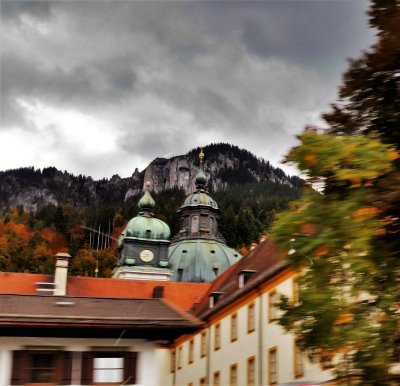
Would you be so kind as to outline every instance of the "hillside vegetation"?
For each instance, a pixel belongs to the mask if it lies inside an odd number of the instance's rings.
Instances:
[[[110,276],[116,263],[117,239],[126,223],[138,213],[137,203],[140,198],[146,169],[140,173],[136,170],[132,177],[122,178],[115,176],[109,180],[105,179],[94,181],[91,177],[75,176],[52,167],[44,169],[24,168],[0,172],[0,206],[2,210],[0,221],[0,270],[39,273],[52,273],[54,264],[53,259],[54,254],[61,251],[67,251],[72,255],[71,274],[75,275],[92,276],[96,274],[100,276]],[[289,201],[299,197],[299,188],[302,182],[298,177],[287,177],[284,172],[244,150],[224,144],[206,146],[207,161],[205,168],[209,177],[210,194],[216,199],[221,210],[220,230],[228,245],[245,250],[251,243],[258,240],[259,235],[267,230],[276,213],[286,208]],[[178,232],[179,218],[177,212],[188,192],[182,187],[175,187],[152,193],[156,202],[155,215],[170,224],[172,236]],[[185,155],[192,166],[196,161],[198,148]],[[213,183],[217,178],[226,189],[213,191]],[[220,167],[214,167],[217,159]],[[193,166],[194,171],[199,166]]]

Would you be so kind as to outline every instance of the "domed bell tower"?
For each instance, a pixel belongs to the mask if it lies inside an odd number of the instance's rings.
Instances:
[[[242,255],[237,251],[228,247],[218,230],[218,223],[220,210],[217,203],[208,193],[205,189],[207,182],[207,177],[204,172],[203,162],[204,156],[202,148],[199,156],[200,160],[199,169],[195,177],[196,189],[194,193],[188,195],[178,212],[181,217],[181,225],[179,233],[173,239],[169,251],[169,260],[170,266],[173,272],[172,281],[198,282],[212,282],[216,277],[227,269],[239,259]]]
[[[140,210],[138,215],[130,220],[119,238],[118,259],[118,265],[113,272],[113,278],[143,280],[169,280],[173,272],[169,269],[168,254],[168,250],[170,243],[170,228],[166,223],[154,217],[153,210],[156,204],[150,193],[150,185],[148,182],[144,193],[138,203],[138,206]]]

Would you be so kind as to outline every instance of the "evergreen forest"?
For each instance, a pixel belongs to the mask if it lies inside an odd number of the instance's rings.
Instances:
[[[70,275],[110,277],[117,261],[118,238],[127,222],[138,213],[137,203],[141,193],[124,200],[124,194],[129,186],[129,179],[118,179],[119,183],[112,185],[109,180],[93,181],[89,177],[80,176],[76,177],[68,173],[63,173],[54,168],[39,170],[32,168],[22,168],[12,171],[2,172],[2,181],[9,180],[9,184],[1,183],[3,197],[7,196],[7,189],[27,189],[27,186],[45,187],[51,191],[56,192],[58,199],[62,197],[66,203],[59,205],[49,203],[39,206],[36,211],[25,211],[22,205],[5,209],[0,219],[0,271],[43,273],[51,274],[54,270],[54,255],[58,252],[68,252],[72,257],[70,264]],[[299,189],[290,184],[277,183],[264,179],[259,182],[253,181],[241,183],[237,179],[230,189],[211,193],[218,203],[221,211],[219,229],[229,246],[239,249],[244,254],[252,242],[257,242],[261,233],[266,232],[277,212],[287,208],[289,201],[299,198]],[[172,236],[178,232],[179,220],[178,210],[184,201],[186,193],[182,190],[176,188],[152,194],[156,202],[155,216],[166,222],[170,227]],[[91,190],[90,185],[95,185],[96,197]],[[71,181],[75,182],[75,189],[71,188]],[[292,180],[299,183],[300,179],[296,177]]]

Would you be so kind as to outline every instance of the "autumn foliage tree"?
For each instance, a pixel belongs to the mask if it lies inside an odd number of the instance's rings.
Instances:
[[[309,187],[301,200],[293,203],[290,210],[279,215],[271,230],[273,238],[285,250],[289,263],[299,271],[300,297],[299,302],[294,304],[284,297],[281,306],[284,311],[281,324],[302,338],[302,343],[316,359],[335,352],[340,353],[337,358],[336,372],[338,379],[344,379],[348,382],[355,377],[362,378],[365,384],[384,385],[394,353],[392,338],[396,331],[396,313],[388,304],[394,305],[393,299],[381,293],[380,280],[385,269],[384,256],[377,256],[372,243],[374,236],[384,231],[384,224],[380,217],[381,209],[376,206],[373,191],[373,183],[380,175],[390,172],[393,162],[399,156],[395,150],[377,140],[358,135],[349,137],[313,132],[306,132],[300,136],[301,145],[293,149],[287,156],[288,161],[296,162],[301,170],[309,175],[313,181],[319,180],[325,187],[323,195]]]
[[[295,304],[283,297],[281,304],[283,310],[282,325],[299,336],[303,345],[314,359],[330,357],[335,352],[333,365],[340,384],[357,384],[382,386],[396,383],[393,364],[400,362],[400,241],[399,233],[400,203],[400,160],[397,152],[400,148],[400,3],[396,0],[373,0],[369,11],[370,25],[377,30],[377,42],[358,59],[351,62],[340,91],[340,99],[324,117],[329,126],[325,134],[307,130],[300,138],[301,144],[289,153],[288,160],[297,163],[299,167],[322,192],[309,188],[301,200],[292,205],[291,210],[281,215],[271,231],[276,241],[285,251],[289,263],[299,271],[300,299]]]

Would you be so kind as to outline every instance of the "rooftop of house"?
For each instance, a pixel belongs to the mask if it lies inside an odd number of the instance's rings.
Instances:
[[[171,337],[196,330],[203,324],[200,320],[164,299],[112,298],[88,297],[0,294],[0,327],[2,335],[15,336],[24,335],[26,328],[31,336],[73,336],[84,332],[84,336],[99,336],[104,337],[110,334],[116,338],[124,331],[125,338],[129,336],[145,338]]]
[[[199,303],[201,299],[207,292],[210,287],[210,283],[194,283],[178,282],[156,281],[143,281],[122,279],[106,278],[68,277],[66,293],[67,297],[89,297],[112,298],[139,298],[146,299],[157,297],[163,298],[184,310],[191,310],[195,304]],[[54,281],[53,275],[21,273],[0,272],[0,294],[33,295],[37,294],[37,283],[49,283]]]
[[[195,309],[194,314],[203,320],[207,318],[259,286],[277,274],[289,268],[288,264],[281,256],[276,247],[267,237],[253,249],[245,256],[219,276],[211,285],[208,291]],[[210,306],[209,297],[214,294],[218,295],[218,299],[211,308]]]

